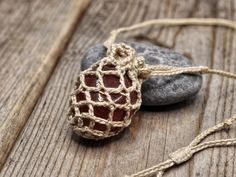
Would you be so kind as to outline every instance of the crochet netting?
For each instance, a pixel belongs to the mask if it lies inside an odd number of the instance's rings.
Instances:
[[[108,53],[107,57],[103,58],[100,62],[96,63],[86,70],[81,73],[78,78],[73,91],[71,95],[69,117],[68,119],[74,131],[78,134],[86,138],[95,139],[100,139],[109,137],[117,134],[120,132],[131,123],[131,118],[141,106],[141,96],[140,89],[142,81],[142,78],[138,77],[138,68],[143,67],[144,63],[144,59],[141,57],[136,57],[135,50],[127,45],[113,45],[113,48]]]

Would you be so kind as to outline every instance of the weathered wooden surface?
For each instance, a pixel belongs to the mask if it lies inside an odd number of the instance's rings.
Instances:
[[[40,0],[30,1],[24,1],[4,0],[0,2],[0,24],[1,28],[0,33],[0,68],[0,83],[1,87],[0,96],[0,143],[0,167],[2,166],[8,153],[13,145],[30,114],[56,63],[59,57],[64,50],[65,47],[83,10],[87,5],[89,1],[65,0],[56,0],[44,1]]]
[[[85,141],[72,134],[66,122],[66,115],[68,103],[68,97],[75,79],[79,72],[81,57],[88,47],[105,40],[110,30],[116,27],[129,25],[148,19],[170,17],[176,18],[185,17],[219,17],[231,19],[236,19],[236,1],[203,1],[179,1],[171,0],[167,1],[119,0],[96,0],[91,3],[67,48],[54,71],[15,145],[12,150],[1,172],[0,176],[50,176],[111,177],[116,177],[130,174],[163,161],[168,158],[169,153],[187,144],[201,131],[228,117],[236,112],[235,87],[234,81],[214,76],[204,76],[203,88],[196,98],[181,104],[165,107],[142,108],[133,120],[132,125],[119,136],[102,142]],[[146,29],[141,32],[135,32],[134,39],[152,41],[172,48],[191,57],[195,63],[236,72],[236,35],[231,29],[204,27],[166,28],[153,28]],[[188,162],[167,172],[166,177],[211,177],[220,176],[230,177],[235,176],[236,167],[234,163],[235,155],[235,147],[206,150],[196,155]],[[236,132],[234,128],[227,133],[220,133],[212,137],[212,139],[235,136]]]

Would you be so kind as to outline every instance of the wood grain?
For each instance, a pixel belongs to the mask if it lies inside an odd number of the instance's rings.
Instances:
[[[96,43],[104,41],[111,29],[132,24],[149,19],[169,17],[173,18],[188,17],[219,17],[231,19],[236,19],[236,1],[198,0],[179,1],[171,0],[152,0],[148,1],[138,0],[134,1],[130,0],[106,0],[102,1],[94,0],[86,12],[67,49],[60,60],[32,113],[26,125],[9,156],[0,174],[1,177],[18,176],[33,176],[104,177],[116,177],[130,174],[163,161],[168,158],[168,154],[177,149],[188,144],[199,132],[221,121],[236,112],[235,87],[234,81],[214,76],[204,76],[203,87],[196,98],[177,105],[162,107],[143,107],[133,120],[132,125],[119,136],[105,141],[95,142],[83,140],[72,133],[66,122],[66,114],[68,106],[68,97],[80,68],[80,61],[84,52]],[[144,30],[135,32],[131,39],[146,40],[169,47],[190,57],[195,63],[229,71],[236,72],[236,34],[231,30],[222,28],[200,27],[188,27],[160,28],[152,27]],[[235,148],[215,148],[198,153],[189,162],[168,171],[165,177],[229,177],[236,176],[235,155]],[[235,136],[236,132],[234,128],[233,130],[215,135],[212,139]]]
[[[0,96],[0,119],[1,123],[0,128],[0,169],[3,164],[11,148],[15,142],[21,130],[28,118],[49,77],[51,72],[56,64],[59,57],[63,51],[82,12],[88,4],[88,0],[81,1],[73,0],[54,0],[46,1],[39,0],[31,1],[19,0],[21,1],[7,0],[2,0],[0,7],[0,23],[1,27],[0,36],[0,57],[1,55],[0,64],[0,83],[1,87]]]

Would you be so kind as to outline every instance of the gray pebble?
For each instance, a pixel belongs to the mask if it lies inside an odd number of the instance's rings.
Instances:
[[[193,97],[197,94],[201,87],[202,83],[202,76],[197,74],[181,74],[173,76],[152,76],[142,83],[142,105],[150,106],[167,105],[177,103],[182,101]],[[182,55],[171,50],[152,45],[142,44],[144,43],[127,42],[127,44],[133,47],[137,52],[137,53],[145,58],[145,63],[152,65],[162,64],[174,66],[183,66],[181,67],[190,66],[195,66],[192,62]],[[97,45],[89,49],[85,55],[82,60],[81,69],[84,70],[90,67],[94,63],[106,56],[106,48],[101,44],[97,44]]]

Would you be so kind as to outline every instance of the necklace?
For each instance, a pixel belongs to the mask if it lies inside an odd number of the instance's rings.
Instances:
[[[128,45],[123,43],[114,43],[119,33],[131,31],[151,25],[171,26],[182,25],[194,25],[221,26],[236,29],[236,22],[223,19],[202,19],[194,18],[192,19],[157,19],[144,22],[128,27],[120,28],[112,31],[108,39],[104,43],[107,49],[107,55],[98,62],[94,64],[89,68],[81,72],[77,80],[73,91],[71,95],[70,106],[68,121],[72,127],[73,131],[85,138],[93,139],[97,140],[107,138],[116,135],[131,124],[132,118],[139,109],[142,103],[141,96],[141,85],[144,80],[153,75],[160,76],[171,76],[185,73],[192,74],[216,74],[225,77],[236,79],[236,74],[225,71],[215,69],[211,69],[206,66],[179,67],[166,65],[157,65],[153,66],[145,64],[145,59],[141,56],[137,56],[135,49]],[[184,162],[191,158],[193,154],[209,147],[236,145],[236,138],[219,140],[201,143],[204,138],[213,133],[229,127],[236,119],[236,115],[234,115],[225,121],[210,128],[200,134],[186,147],[180,149],[175,152],[170,154],[169,160],[150,168],[134,174],[128,177],[144,177],[156,174],[160,177],[163,175],[165,170],[173,166]]]

